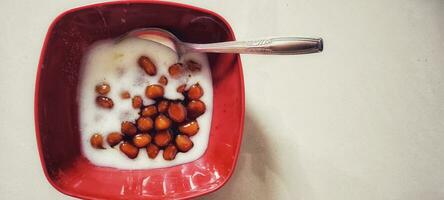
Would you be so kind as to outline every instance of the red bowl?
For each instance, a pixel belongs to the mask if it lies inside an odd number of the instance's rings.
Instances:
[[[36,134],[42,166],[48,180],[60,192],[79,198],[98,199],[170,198],[179,199],[195,197],[217,190],[227,182],[234,170],[240,147],[244,116],[244,91],[242,69],[239,54],[209,54],[214,88],[214,107],[208,148],[203,156],[195,161],[174,167],[146,170],[121,170],[92,165],[81,153],[80,142],[77,91],[80,64],[85,51],[93,42],[108,38],[114,38],[134,29],[146,27],[159,27],[172,32],[182,40],[188,42],[205,43],[235,40],[234,33],[226,21],[218,15],[210,11],[182,4],[153,1],[143,2],[131,1],[96,4],[73,9],[65,12],[58,16],[51,25],[46,36],[38,68],[35,95],[35,114]]]

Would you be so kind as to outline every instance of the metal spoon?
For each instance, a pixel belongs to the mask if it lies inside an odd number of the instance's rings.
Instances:
[[[233,41],[216,43],[200,44],[188,43],[180,41],[178,38],[171,33],[165,30],[157,28],[145,28],[132,31],[123,36],[121,40],[130,37],[136,37],[151,40],[162,44],[169,47],[181,55],[185,53],[196,52],[225,53],[254,54],[269,54],[288,55],[305,54],[321,52],[323,49],[323,42],[322,38],[283,37],[279,37],[247,41]]]

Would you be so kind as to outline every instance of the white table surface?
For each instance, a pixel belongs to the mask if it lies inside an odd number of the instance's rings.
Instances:
[[[242,56],[245,77],[246,107],[244,138],[236,170],[232,178],[222,189],[202,199],[286,199],[323,200],[424,199],[433,200],[444,199],[444,0],[342,1],[294,0],[256,1],[225,0],[193,1],[187,0],[186,3],[213,10],[225,17],[232,26],[238,39],[244,39],[279,35],[322,36],[325,41],[324,53],[314,55],[292,56]],[[69,8],[100,1],[23,1],[1,0],[0,5],[0,133],[0,199],[70,199],[50,186],[44,177],[38,157],[35,137],[33,111],[34,85],[39,54],[47,28],[56,15]]]

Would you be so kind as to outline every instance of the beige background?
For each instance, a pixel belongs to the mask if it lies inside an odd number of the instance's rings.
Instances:
[[[444,0],[340,1],[295,0],[257,1],[226,0],[192,1],[186,3],[210,9],[224,16],[231,24],[238,39],[244,39],[279,35],[322,36],[326,42],[323,54],[296,56],[242,56],[245,78],[246,102],[246,116],[243,142],[237,168],[231,180],[220,190],[202,199],[300,199],[309,200],[322,199],[349,200],[392,199],[444,199]],[[23,1],[1,0],[0,5],[0,133],[0,199],[70,199],[51,187],[45,179],[39,163],[36,147],[33,117],[33,96],[37,63],[44,36],[50,22],[61,12],[70,8],[99,1]]]

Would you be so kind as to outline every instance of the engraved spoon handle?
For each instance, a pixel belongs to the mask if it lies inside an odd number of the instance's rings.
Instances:
[[[278,37],[276,38],[272,38],[248,41],[234,41],[217,43],[201,44],[183,43],[186,51],[193,52],[200,52],[223,53],[255,54],[266,54],[289,55],[304,54],[321,52],[323,49],[323,40],[320,38],[313,38],[291,37]]]

